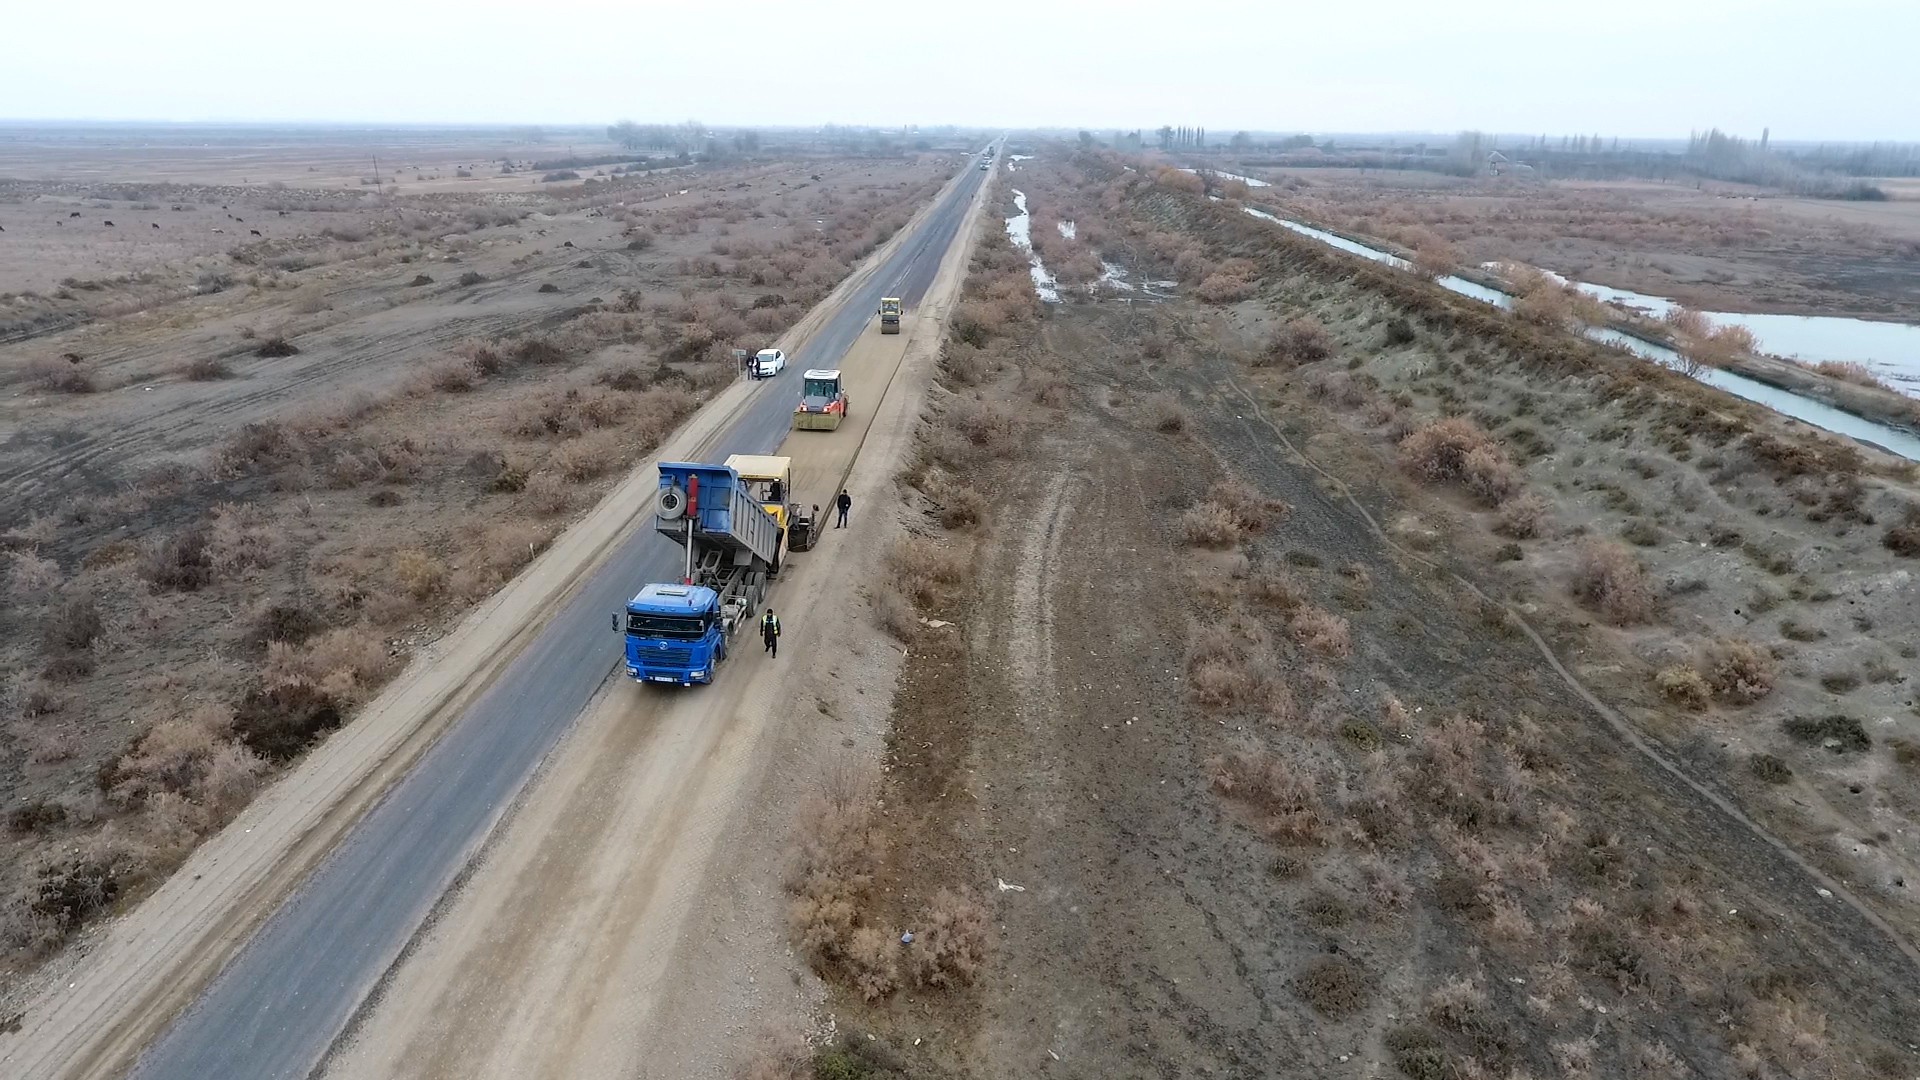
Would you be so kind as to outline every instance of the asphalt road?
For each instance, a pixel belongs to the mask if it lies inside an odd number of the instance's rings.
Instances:
[[[675,579],[682,557],[673,542],[648,530],[631,537],[591,573],[572,599],[404,778],[351,829],[335,850],[263,926],[199,998],[139,1059],[132,1074],[141,1080],[202,1080],[207,1077],[301,1078],[309,1075],[483,841],[536,766],[578,716],[619,662],[621,641],[608,630],[607,617],[646,581]],[[700,448],[700,458],[717,461],[732,453],[768,453],[779,445],[788,429],[803,369],[835,365],[861,333],[884,294],[902,296],[912,308],[928,289],[981,181],[988,176],[970,164],[964,179],[790,361],[782,375],[767,381],[739,417]],[[853,408],[877,406],[855,393]]]

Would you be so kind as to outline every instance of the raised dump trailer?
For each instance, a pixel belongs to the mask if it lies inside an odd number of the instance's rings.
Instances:
[[[811,369],[804,372],[801,403],[795,409],[793,426],[795,430],[836,430],[847,414],[848,400],[840,369]]]
[[[880,329],[881,334],[898,334],[900,330],[900,322],[903,311],[903,301],[899,298],[882,298],[879,309]]]
[[[686,548],[686,572],[682,582],[647,584],[627,605],[624,622],[627,674],[640,682],[681,685],[711,682],[715,667],[726,658],[730,636],[753,617],[779,567],[786,535],[782,520],[763,506],[748,483],[729,465],[662,462],[656,502],[656,529]],[[615,628],[622,629],[622,619],[615,615]]]

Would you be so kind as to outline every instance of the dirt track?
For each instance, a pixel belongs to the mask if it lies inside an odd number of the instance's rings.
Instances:
[[[327,1075],[437,1077],[675,1077],[708,1074],[739,1050],[714,1035],[740,1033],[747,1013],[786,1012],[781,988],[791,980],[777,895],[779,822],[784,801],[770,792],[819,780],[795,762],[815,763],[840,737],[824,684],[846,680],[885,691],[898,659],[883,647],[825,662],[846,649],[848,624],[860,620],[852,598],[881,551],[877,529],[830,530],[817,548],[791,562],[771,603],[787,620],[782,657],[770,661],[748,642],[725,679],[699,693],[662,693],[616,680],[603,691],[461,891],[444,904],[433,926],[395,972]],[[929,367],[965,248],[960,242],[902,336],[866,332],[843,362],[851,386],[867,389],[852,424],[829,436],[795,433],[780,450],[794,458],[797,492],[824,504],[861,453],[851,486],[857,510],[876,502],[910,436],[914,389],[881,397],[905,358]]]
[[[654,482],[645,466],[493,601],[477,612],[356,721],[198,853],[154,898],[115,927],[60,990],[28,1009],[25,1031],[8,1038],[4,1057],[10,1075],[90,1074],[126,1058],[182,1003],[182,996],[211,976],[249,936],[274,899],[300,879],[349,825],[431,744],[446,722],[487,689],[490,681],[527,641],[528,631],[553,612],[585,570],[603,556],[610,542],[635,532],[634,511]],[[690,456],[745,406],[758,387],[743,385],[725,393],[662,449],[662,456]],[[909,228],[886,246],[789,336],[788,349],[821,329],[820,313],[836,310],[911,233]]]

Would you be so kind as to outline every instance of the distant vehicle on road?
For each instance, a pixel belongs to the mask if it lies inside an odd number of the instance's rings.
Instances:
[[[763,349],[756,355],[752,368],[753,378],[769,378],[777,375],[784,370],[786,359],[783,351],[778,349]]]
[[[989,161],[982,161],[979,167],[980,171],[989,171],[991,166]]]
[[[795,409],[793,426],[795,430],[836,430],[845,418],[849,400],[842,381],[842,372],[838,369],[810,369],[804,372],[801,403]]]
[[[898,334],[900,330],[900,321],[903,310],[903,303],[900,298],[888,297],[881,300],[879,311],[881,334]]]

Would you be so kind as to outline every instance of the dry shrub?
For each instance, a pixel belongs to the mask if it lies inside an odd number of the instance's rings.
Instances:
[[[994,458],[1011,457],[1018,448],[1022,437],[1020,418],[1010,409],[997,403],[971,398],[955,398],[949,402],[941,414],[940,423],[962,436],[968,443]]]
[[[1882,538],[1883,546],[1899,556],[1909,558],[1920,558],[1920,504],[1908,506],[1904,512],[1901,522],[1889,528]]]
[[[551,516],[565,512],[570,506],[572,494],[569,485],[553,472],[541,471],[528,477],[522,492],[528,506],[537,514]]]
[[[235,735],[251,750],[269,761],[284,762],[297,756],[316,740],[341,724],[344,715],[339,702],[315,686],[305,683],[291,683],[277,686],[257,688],[248,692],[235,707],[233,725]]]
[[[1245,747],[1208,760],[1210,784],[1221,797],[1242,807],[1251,817],[1256,828],[1269,837],[1287,843],[1310,844],[1319,842],[1323,823],[1321,804],[1310,779],[1295,772],[1283,758],[1263,748]]]
[[[448,360],[433,366],[424,375],[424,386],[429,389],[450,393],[463,393],[471,390],[477,385],[479,373],[474,364],[465,360]]]
[[[22,888],[7,900],[0,918],[6,942],[16,948],[38,953],[58,945],[90,917],[113,904],[127,887],[137,882],[146,859],[141,851],[121,835],[110,833],[87,839],[31,866]]]
[[[878,625],[897,640],[904,642],[911,640],[919,626],[911,602],[889,583],[875,589],[869,598]]]
[[[439,592],[446,583],[447,570],[443,561],[429,553],[415,549],[407,549],[396,553],[391,564],[394,580],[407,595],[417,600],[427,599]]]
[[[1307,595],[1284,570],[1267,568],[1250,575],[1246,587],[1246,594],[1258,603],[1289,613],[1307,601]]]
[[[231,369],[225,361],[215,356],[201,356],[189,362],[181,371],[189,381],[215,381],[226,378],[231,375]]]
[[[1234,303],[1251,297],[1257,291],[1254,283],[1243,278],[1220,273],[1213,273],[1205,278],[1195,291],[1197,296],[1206,303],[1223,304]]]
[[[248,570],[273,566],[282,555],[287,540],[282,531],[260,507],[245,504],[223,503],[215,508],[212,522],[207,534],[206,554],[213,571],[221,575],[239,574]]]
[[[1349,1016],[1361,1010],[1371,998],[1372,980],[1368,973],[1354,961],[1343,956],[1322,956],[1311,962],[1299,978],[1298,987],[1301,996],[1317,1011],[1327,1016],[1337,1018]]]
[[[1704,709],[1712,699],[1712,690],[1704,676],[1691,665],[1678,664],[1663,668],[1655,674],[1655,686],[1663,696],[1676,704],[1693,709]]]
[[[203,527],[192,527],[149,546],[142,558],[140,573],[157,591],[194,592],[212,581],[213,573],[208,530]]]
[[[958,482],[950,482],[940,485],[936,497],[935,517],[943,527],[950,529],[963,529],[976,525],[984,518],[988,505],[987,499],[974,488]]]
[[[887,564],[900,588],[917,604],[924,607],[935,603],[947,588],[964,580],[968,561],[964,554],[926,537],[909,537],[895,543],[887,555]]]
[[[1502,502],[1495,519],[1494,531],[1499,535],[1517,540],[1534,538],[1541,535],[1549,513],[1548,505],[1544,499],[1532,492],[1523,492]]]
[[[373,626],[360,626],[337,628],[299,642],[269,641],[261,681],[269,688],[301,684],[317,687],[331,698],[342,702],[362,700],[399,671],[401,661],[391,653],[385,639]]]
[[[1351,656],[1352,646],[1348,621],[1314,605],[1303,604],[1295,608],[1289,617],[1288,628],[1294,640],[1303,648],[1320,656],[1337,659]]]
[[[1881,389],[1890,389],[1867,365],[1854,362],[1832,361],[1824,361],[1815,365],[1815,370],[1824,375],[1858,385]]]
[[[1154,430],[1171,434],[1185,431],[1190,426],[1190,415],[1175,393],[1168,391],[1160,391],[1146,396],[1142,401],[1143,416]]]
[[[1250,486],[1237,480],[1228,480],[1212,484],[1207,493],[1207,501],[1225,508],[1232,516],[1237,527],[1246,535],[1259,535],[1277,520],[1284,520],[1291,512],[1291,507],[1283,500],[1266,496]]]
[[[1574,299],[1566,288],[1548,279],[1543,278],[1515,301],[1512,310],[1521,319],[1552,329],[1563,330],[1572,328],[1575,322]]]
[[[98,604],[93,596],[83,594],[64,599],[48,613],[42,627],[42,646],[50,657],[89,652],[105,632],[105,625]]]
[[[985,966],[989,939],[987,910],[971,896],[942,889],[936,895],[907,952],[906,968],[914,986],[953,988],[971,985]]]
[[[1154,181],[1157,185],[1168,189],[1195,195],[1205,194],[1206,182],[1199,176],[1174,167],[1163,167],[1155,174]]]
[[[27,550],[14,550],[6,553],[5,559],[7,588],[10,599],[21,604],[40,602],[52,595],[64,579],[58,563]]]
[[[1333,355],[1334,347],[1333,338],[1324,325],[1310,315],[1293,319],[1283,326],[1268,346],[1266,359],[1298,366],[1325,360]]]
[[[1704,680],[1715,697],[1733,704],[1748,704],[1767,696],[1773,688],[1776,678],[1774,660],[1767,650],[1745,639],[1727,639],[1714,644],[1706,651]]]
[[[1574,595],[1601,614],[1607,621],[1620,625],[1629,625],[1646,621],[1654,612],[1656,593],[1650,579],[1628,549],[1616,542],[1594,540],[1583,545],[1579,553],[1573,580]]]
[[[1486,505],[1498,506],[1518,495],[1524,485],[1520,474],[1490,436],[1466,417],[1450,417],[1429,423],[1404,438],[1398,446],[1402,466],[1426,482],[1434,483],[1461,482]]]
[[[793,897],[788,917],[799,947],[820,971],[843,970],[857,977],[864,975],[869,984],[884,977],[898,948],[891,936],[876,944],[870,934],[862,935],[876,875],[882,864],[886,843],[874,820],[872,782],[843,772],[830,778],[826,790],[803,805],[796,821],[795,842],[785,886]]]
[[[1180,532],[1185,542],[1192,546],[1219,549],[1232,548],[1240,542],[1242,531],[1232,510],[1218,502],[1207,501],[1190,508],[1180,518]]]
[[[233,714],[221,705],[205,705],[182,717],[162,721],[141,738],[135,748],[111,767],[111,795],[123,805],[144,801],[165,792],[189,800],[196,812],[191,824],[197,831],[213,827],[232,817],[251,797],[265,768],[264,760],[248,748],[232,740]]]
[[[92,374],[74,361],[47,358],[34,361],[28,365],[27,372],[34,385],[46,391],[69,394],[86,394],[95,392],[97,385]]]

